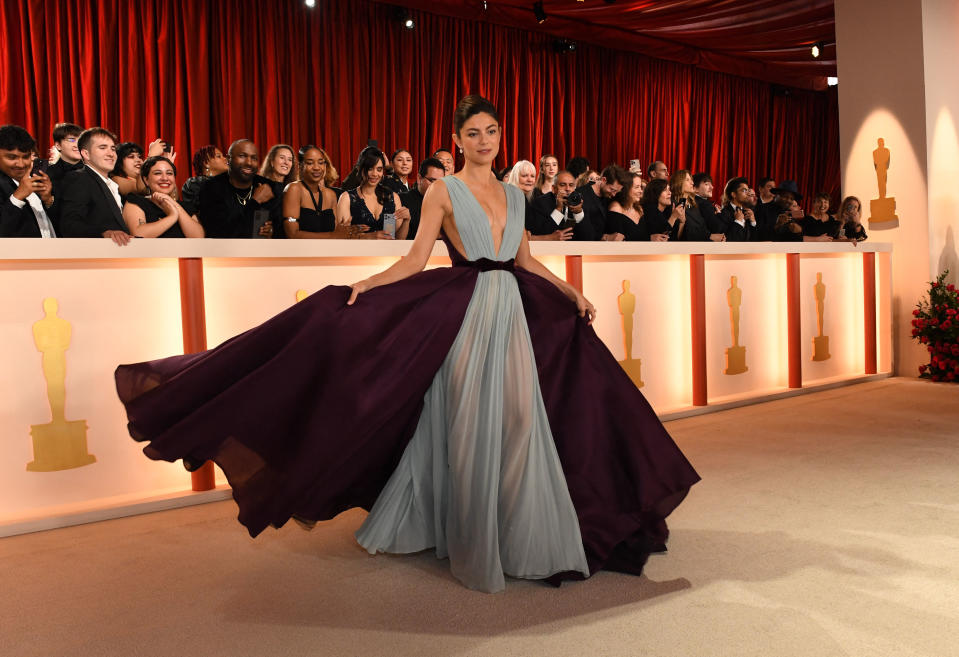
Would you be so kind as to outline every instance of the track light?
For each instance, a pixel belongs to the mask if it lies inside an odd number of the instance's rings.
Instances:
[[[811,54],[814,59],[818,59],[821,56],[823,48],[823,42],[817,42],[812,45],[811,50]]]
[[[412,30],[415,28],[415,23],[409,10],[404,7],[394,6],[393,11],[394,17],[405,29]]]
[[[543,3],[540,1],[533,3],[533,10],[534,16],[539,24],[544,23],[547,19],[547,15],[543,7]]]
[[[316,5],[316,0],[305,0],[305,3],[304,3],[307,8],[314,8]]]
[[[838,84],[838,77],[829,76],[828,78],[827,76],[827,86],[831,86],[830,87],[839,85]]]
[[[576,43],[573,41],[565,39],[555,39],[552,43],[552,48],[555,53],[564,53],[575,52],[576,48]]]

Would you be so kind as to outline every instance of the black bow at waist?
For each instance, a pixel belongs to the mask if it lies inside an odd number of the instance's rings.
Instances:
[[[511,272],[515,272],[515,262],[512,258],[506,261],[493,260],[486,258],[483,258],[472,261],[461,260],[454,263],[454,266],[471,267],[483,272],[498,270],[503,270]]]

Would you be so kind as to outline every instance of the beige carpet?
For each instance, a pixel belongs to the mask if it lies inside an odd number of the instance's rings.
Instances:
[[[468,591],[450,577],[446,563],[426,554],[407,557],[368,557],[351,539],[364,514],[352,511],[307,533],[292,525],[251,540],[236,522],[232,501],[0,540],[0,656],[151,655],[442,655],[871,656],[959,656],[959,386],[892,379],[672,422],[668,427],[704,478],[672,518],[670,553],[652,558],[643,578],[607,573],[555,589],[533,582],[509,581],[506,593],[490,595]]]

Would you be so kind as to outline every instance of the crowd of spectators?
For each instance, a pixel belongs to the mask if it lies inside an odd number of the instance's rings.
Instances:
[[[253,141],[239,138],[225,153],[212,144],[198,149],[190,163],[192,176],[178,189],[175,151],[160,138],[146,145],[119,141],[108,129],[59,123],[53,132],[49,159],[41,157],[35,139],[23,128],[11,125],[0,126],[0,237],[105,237],[123,246],[133,237],[317,239],[414,239],[424,196],[431,183],[454,172],[455,156],[441,147],[416,165],[411,151],[400,147],[389,156],[372,144],[358,154],[355,165],[338,187],[339,176],[325,149],[308,143],[297,150],[286,144],[273,145],[262,160]],[[548,153],[535,162],[523,159],[496,174],[501,180],[522,190],[526,199],[526,229],[531,240],[626,241],[858,241],[866,239],[858,198],[843,198],[836,214],[830,213],[831,199],[827,193],[815,194],[809,214],[802,209],[803,196],[794,180],[758,179],[754,189],[746,177],[733,177],[719,188],[708,173],[680,169],[670,175],[667,164],[657,159],[644,168],[634,159],[628,169],[614,163],[594,171],[586,158],[577,155],[562,168],[557,157]]]

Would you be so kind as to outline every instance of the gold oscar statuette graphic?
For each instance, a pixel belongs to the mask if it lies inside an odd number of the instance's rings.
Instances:
[[[826,292],[826,287],[822,280],[822,272],[816,272],[817,281],[814,286],[814,290],[816,302],[817,320],[818,335],[813,338],[813,350],[812,361],[823,361],[830,358],[829,347],[829,340],[828,336],[823,335],[824,325],[824,304]]]
[[[899,220],[895,213],[896,207],[895,197],[886,197],[887,187],[887,179],[891,158],[889,149],[885,147],[884,139],[880,137],[877,141],[878,147],[873,152],[873,160],[877,178],[879,198],[870,200],[870,211],[869,224],[872,229],[882,230],[896,228],[899,224]]]
[[[740,322],[740,309],[742,301],[742,291],[737,285],[737,276],[731,276],[731,285],[727,292],[727,301],[730,311],[730,318],[731,332],[733,345],[725,350],[726,362],[725,375],[734,375],[744,373],[748,370],[745,357],[747,349],[739,344]]]
[[[633,317],[635,312],[635,295],[630,292],[630,284],[629,280],[622,280],[622,286],[623,292],[617,297],[619,310],[622,317],[622,322],[625,352],[625,359],[619,362],[623,369],[638,388],[644,387],[641,374],[641,360],[632,358]]]
[[[295,296],[295,302],[299,302],[306,298],[309,294],[308,290],[301,289],[296,291]]]
[[[25,466],[28,471],[45,472],[63,470],[85,466],[96,462],[96,457],[88,453],[87,440],[87,425],[85,420],[68,421],[65,417],[65,406],[66,352],[70,345],[71,335],[71,324],[57,315],[59,302],[54,298],[46,298],[43,302],[44,318],[34,323],[32,328],[35,343],[42,356],[42,370],[46,381],[47,393],[51,411],[51,423],[31,425],[34,459]]]

